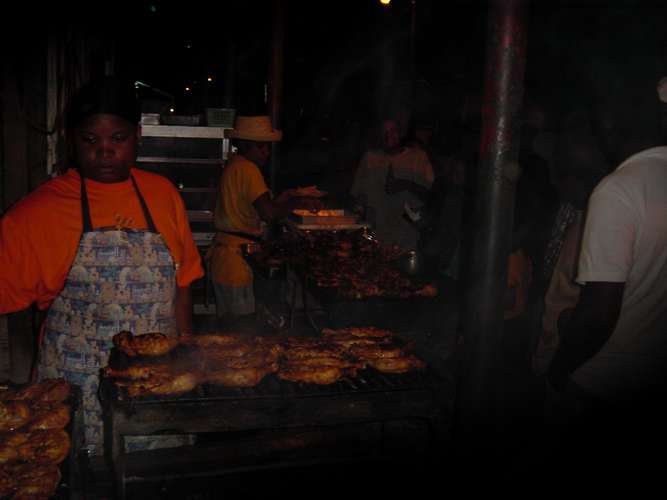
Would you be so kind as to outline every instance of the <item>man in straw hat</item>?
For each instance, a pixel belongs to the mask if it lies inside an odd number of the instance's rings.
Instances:
[[[271,152],[271,143],[282,140],[282,131],[273,129],[269,116],[238,116],[234,128],[227,136],[235,141],[238,153],[231,157],[222,174],[215,208],[214,221],[217,233],[214,243],[208,254],[211,276],[216,296],[217,316],[235,322],[239,319],[251,317],[255,312],[255,299],[253,273],[241,253],[241,245],[261,241],[263,225],[282,218],[295,208],[321,208],[321,203],[318,199],[292,196],[293,191],[289,190],[274,199],[260,170],[267,162]]]

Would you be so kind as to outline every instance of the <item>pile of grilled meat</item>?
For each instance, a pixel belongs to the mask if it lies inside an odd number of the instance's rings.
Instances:
[[[70,437],[65,428],[71,420],[71,409],[67,401],[70,397],[71,385],[62,379],[48,379],[42,382],[17,389],[3,387],[0,391],[0,498],[47,498],[54,495],[61,479],[60,465],[68,456],[71,445]]]
[[[345,231],[339,232],[315,231],[301,234],[286,233],[277,240],[263,244],[262,250],[254,257],[259,264],[274,265],[287,263],[304,274],[311,283],[322,288],[335,289],[338,296],[343,299],[362,299],[374,297],[401,298],[422,297],[434,297],[439,292],[434,284],[421,282],[403,272],[396,261],[407,252],[397,247],[384,245],[372,238],[366,237],[362,231]]]
[[[411,352],[411,345],[403,342],[390,331],[369,327],[334,329],[324,329],[318,337],[264,337],[232,333],[184,336],[176,338],[169,338],[159,333],[150,333],[136,336],[128,332],[118,333],[113,340],[116,348],[132,361],[121,367],[106,366],[102,375],[123,389],[130,399],[145,396],[176,395],[192,392],[199,384],[211,384],[226,387],[254,387],[267,376],[273,374],[279,379],[294,382],[325,385],[356,376],[358,370],[369,368],[385,373],[402,373],[426,368],[426,364]]]

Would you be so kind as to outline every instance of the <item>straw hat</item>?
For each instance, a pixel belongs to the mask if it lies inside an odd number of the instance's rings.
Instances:
[[[235,127],[226,134],[229,138],[255,141],[260,142],[273,142],[280,141],[282,137],[282,131],[273,129],[269,116],[237,116],[235,123]]]

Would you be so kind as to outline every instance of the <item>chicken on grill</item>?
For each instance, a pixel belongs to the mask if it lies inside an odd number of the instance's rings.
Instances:
[[[214,350],[205,352],[203,359],[203,366],[206,371],[215,370],[221,368],[258,368],[264,366],[269,366],[275,364],[278,360],[278,354],[270,350],[257,350],[241,356],[230,356],[223,352],[216,352]]]
[[[294,382],[309,383],[321,385],[326,385],[334,383],[346,377],[353,377],[357,372],[353,369],[325,366],[315,366],[317,367],[295,365],[297,366],[289,366],[279,371],[277,375],[280,379]]]
[[[31,419],[32,415],[29,405],[24,401],[9,401],[7,402],[0,402],[0,431],[11,431],[22,427]]]
[[[332,336],[350,335],[356,337],[384,338],[391,337],[393,335],[390,331],[371,326],[367,326],[365,327],[349,327],[337,329],[324,328],[320,331],[324,335],[334,335]]]
[[[404,355],[404,348],[400,346],[390,345],[354,345],[349,348],[349,353],[354,356],[361,359],[398,358]]]
[[[370,358],[367,360],[369,365],[381,372],[386,373],[405,373],[414,370],[421,370],[425,368],[427,364],[412,354],[400,357],[392,358]]]
[[[197,335],[192,335],[182,336],[179,340],[182,345],[199,348],[206,348],[214,346],[227,346],[233,344],[240,344],[245,342],[249,339],[247,335],[237,334],[231,333],[233,334],[219,334]]]
[[[45,430],[62,429],[66,427],[70,420],[71,411],[70,406],[62,403],[37,402],[32,405],[33,416],[26,428],[28,430]]]
[[[0,472],[0,497],[11,496],[12,500],[25,499],[46,499],[53,496],[61,479],[61,474],[58,467],[53,465],[15,464],[2,469]]]
[[[128,356],[132,357],[141,356],[153,357],[166,355],[176,347],[179,343],[179,339],[168,337],[161,333],[148,333],[136,336],[126,330],[113,336],[112,341],[117,348]]]
[[[171,365],[162,363],[160,364],[143,364],[131,365],[126,368],[120,369],[115,369],[111,367],[105,367],[103,370],[103,374],[108,377],[117,378],[123,378],[135,380],[143,380],[152,378],[158,376],[167,376],[171,373],[172,369]]]
[[[130,397],[137,397],[153,395],[163,396],[164,395],[181,395],[189,392],[195,389],[200,380],[200,375],[194,372],[188,371],[155,376],[140,380],[133,380],[127,383],[127,392]]]
[[[252,367],[236,368],[224,368],[215,370],[207,371],[204,376],[204,382],[227,387],[253,387],[260,383],[263,378],[268,374],[277,372],[277,364]]]
[[[66,400],[70,396],[71,388],[71,384],[63,379],[46,379],[44,381],[30,385],[16,392],[11,399],[20,400],[61,402]]]
[[[58,430],[43,430],[33,431],[29,433],[27,441],[18,446],[18,450],[19,458],[23,461],[44,465],[49,464],[59,465],[68,455],[70,448],[70,440],[66,431],[60,429]]]
[[[11,433],[3,433],[0,437],[0,464],[5,464],[17,461],[19,460],[18,447],[28,441],[29,434],[24,432],[13,432]]]

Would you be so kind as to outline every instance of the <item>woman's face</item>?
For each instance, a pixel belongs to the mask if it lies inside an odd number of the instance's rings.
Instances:
[[[95,114],[85,119],[74,131],[73,139],[75,155],[82,176],[99,182],[108,183],[121,182],[129,178],[130,169],[136,161],[137,146],[140,132],[138,128],[124,119],[115,115],[105,114]]]
[[[385,120],[382,125],[382,141],[383,147],[386,152],[394,152],[400,148],[400,134],[399,130],[398,125],[395,121],[391,120]]]

